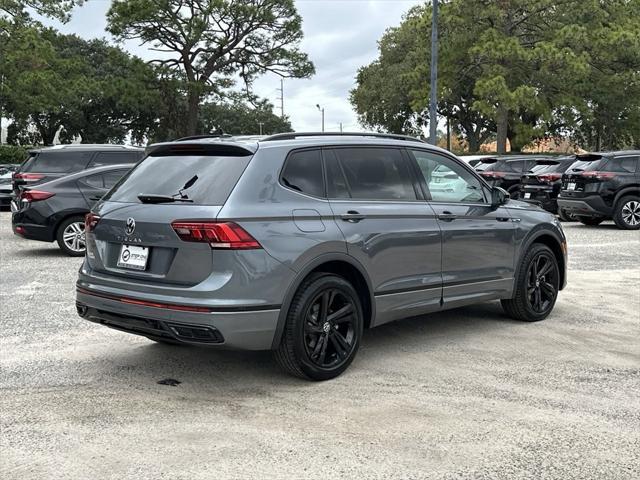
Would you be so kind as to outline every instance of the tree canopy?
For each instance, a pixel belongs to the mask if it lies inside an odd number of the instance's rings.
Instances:
[[[499,151],[505,151],[507,138],[515,151],[533,140],[560,134],[571,137],[588,148],[613,148],[636,145],[640,142],[640,97],[638,93],[640,69],[640,2],[636,0],[502,0],[496,3],[477,0],[451,0],[442,4],[439,19],[439,55],[438,112],[451,120],[455,131],[466,140],[472,152],[484,141],[495,136]],[[370,127],[392,131],[409,131],[428,121],[431,5],[411,9],[400,26],[388,30],[379,42],[379,58],[360,69],[351,100],[362,122]]]
[[[271,72],[288,77],[308,77],[314,73],[313,65],[299,47],[302,37],[301,18],[297,12],[293,0],[248,0],[240,2],[231,0],[213,0],[205,2],[197,0],[114,0],[108,13],[108,30],[119,39],[136,39],[152,45],[152,49],[159,53],[155,62],[170,68],[186,81],[187,101],[186,134],[196,134],[199,108],[202,99],[214,94],[218,94],[233,85],[236,78],[241,78],[248,92],[252,83],[258,75]]]

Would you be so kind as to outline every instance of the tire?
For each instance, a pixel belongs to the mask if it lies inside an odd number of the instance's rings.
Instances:
[[[558,212],[558,216],[561,221],[566,222],[572,222],[576,220],[576,219],[575,215],[567,213],[564,209],[559,209]]]
[[[84,216],[72,216],[62,221],[62,222],[58,227],[56,234],[56,240],[61,250],[68,256],[76,257],[85,256],[86,248],[84,232]]]
[[[596,226],[598,225],[604,221],[604,217],[596,217],[576,216],[577,220],[581,223],[588,226]]]
[[[633,196],[626,196],[618,201],[613,218],[614,222],[619,228],[629,230],[636,230],[640,229],[640,197],[632,195]]]
[[[532,322],[543,320],[551,313],[556,302],[560,283],[560,273],[556,257],[550,248],[542,244],[534,243],[525,255],[521,262],[516,281],[514,298],[501,300],[502,307],[509,316],[517,320]]]
[[[358,294],[350,283],[341,277],[326,273],[313,273],[301,284],[295,295],[288,311],[285,328],[279,347],[273,352],[277,362],[286,372],[301,378],[319,381],[335,378],[346,370],[357,354],[363,330],[363,316],[361,303]]]

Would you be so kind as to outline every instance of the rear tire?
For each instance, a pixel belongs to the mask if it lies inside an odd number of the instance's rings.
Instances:
[[[640,197],[636,196],[626,196],[618,201],[613,218],[614,222],[619,228],[629,230],[636,230],[640,229]]]
[[[595,217],[577,216],[577,220],[581,223],[588,226],[596,226],[603,222],[604,221],[604,217]]]
[[[552,250],[544,244],[534,243],[521,261],[515,287],[515,294],[513,298],[501,300],[502,307],[509,316],[517,320],[532,322],[543,320],[550,314],[554,307],[557,298],[560,282],[558,262]]]
[[[62,221],[62,222],[58,227],[56,234],[56,239],[60,249],[68,256],[77,257],[85,256],[86,248],[84,226],[84,216],[72,216]]]
[[[287,372],[297,377],[319,381],[334,378],[346,370],[356,356],[363,330],[363,314],[359,297],[353,286],[341,277],[326,273],[313,273],[301,284],[294,297],[288,312],[285,327],[279,347],[274,352],[274,356],[279,365]]]

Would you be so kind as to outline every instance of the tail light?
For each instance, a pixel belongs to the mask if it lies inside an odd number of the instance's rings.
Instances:
[[[19,199],[24,202],[34,202],[38,201],[45,200],[55,195],[54,193],[44,191],[36,190],[23,190],[20,194]]]
[[[44,176],[43,174],[27,173],[14,173],[13,175],[13,179],[15,180],[36,181],[40,180],[45,177]]]
[[[586,171],[581,174],[582,177],[591,178],[595,179],[600,180],[610,179],[616,176],[616,173],[612,172],[589,171]]]
[[[502,172],[482,172],[481,175],[486,178],[491,178],[496,179],[505,177],[506,173]]]
[[[98,223],[101,217],[91,212],[90,212],[85,215],[85,233],[87,233],[93,231]]]
[[[204,222],[174,221],[171,225],[178,236],[184,241],[209,243],[211,248],[236,250],[237,249],[259,249],[263,247],[247,232],[243,228],[236,224],[231,222]]]
[[[551,183],[555,181],[560,180],[562,176],[562,174],[558,173],[554,173],[550,174],[542,174],[537,176],[538,179],[543,182],[547,183]]]

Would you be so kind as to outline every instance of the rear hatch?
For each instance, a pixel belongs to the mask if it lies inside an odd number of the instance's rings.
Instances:
[[[562,184],[561,188],[563,196],[583,196],[589,184],[599,183],[603,180],[598,176],[598,172],[607,164],[607,158],[597,154],[588,154],[586,155],[580,155],[576,156],[576,162],[571,165],[566,171],[562,177]]]
[[[561,180],[563,173],[572,163],[568,160],[539,160],[534,167],[521,177],[521,188],[523,199],[534,199],[543,200],[556,197],[560,189]]]
[[[91,159],[92,152],[82,151],[56,150],[43,150],[41,151],[31,151],[27,159],[13,175],[13,190],[16,197],[19,193],[20,189],[26,186],[33,186],[59,178],[73,172],[83,170]]]
[[[191,285],[201,282],[212,272],[214,251],[209,243],[181,238],[194,232],[176,227],[176,221],[193,225],[204,222],[214,222],[223,205],[251,159],[253,152],[241,147],[228,148],[174,144],[151,151],[150,155],[120,180],[94,209],[90,216],[87,236],[88,246],[87,258],[90,266],[96,271],[113,276],[139,280],[145,283]]]

